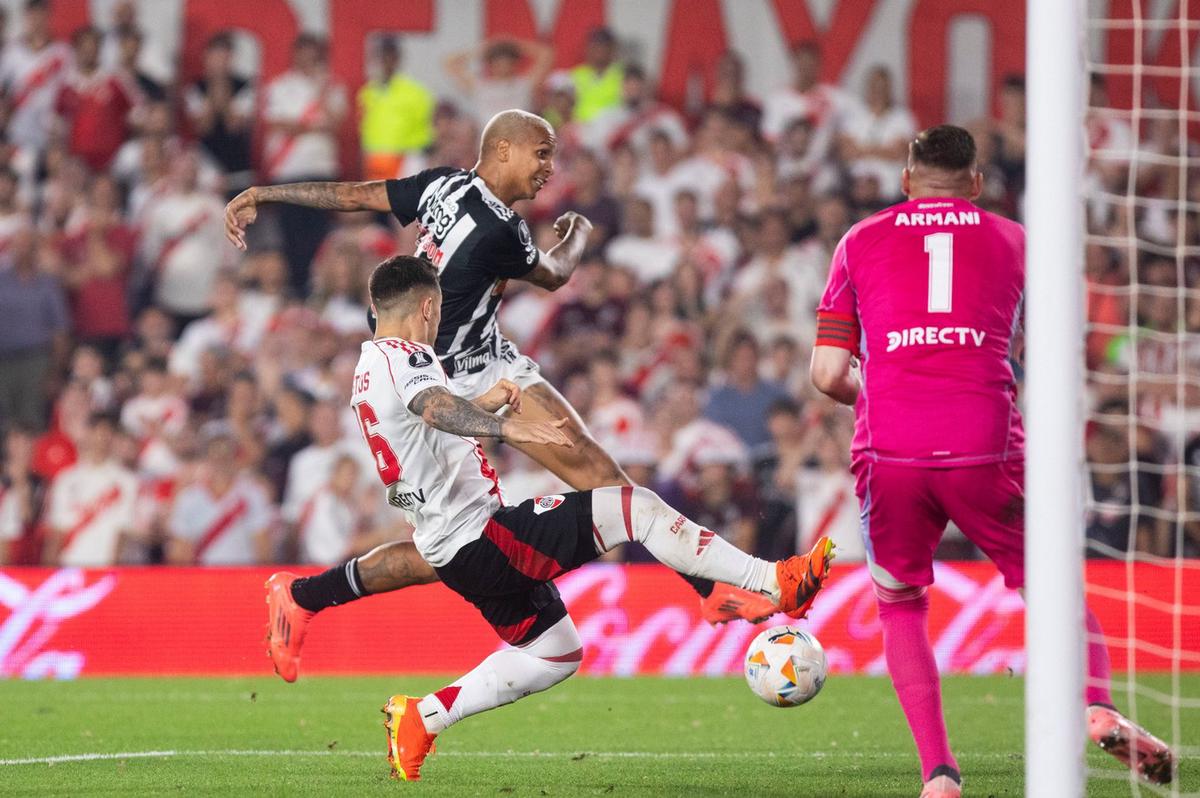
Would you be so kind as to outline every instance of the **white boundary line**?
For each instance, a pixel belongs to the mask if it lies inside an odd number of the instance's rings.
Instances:
[[[791,753],[732,751],[725,752],[579,751],[446,751],[436,753],[435,757],[510,758],[631,759],[665,760],[774,759],[820,759],[830,757],[863,759],[886,758],[911,758],[911,754],[895,752],[808,751]],[[321,757],[333,756],[386,758],[385,751],[319,750],[279,750],[225,749],[221,750],[160,750],[102,753],[86,753],[22,758],[0,759],[0,766],[47,765],[133,759],[158,759],[192,757]],[[977,755],[971,758],[1009,758],[1013,754],[995,752]]]

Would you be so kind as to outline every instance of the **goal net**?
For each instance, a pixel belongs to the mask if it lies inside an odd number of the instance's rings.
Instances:
[[[1088,793],[1125,794],[1116,781],[1127,781],[1130,794],[1200,795],[1195,760],[1200,751],[1200,565],[1200,461],[1200,146],[1200,40],[1200,3],[1187,0],[1087,0],[1084,4],[1084,119],[1082,244],[1086,307],[1085,336],[1086,380],[1082,398],[1085,416],[1085,595],[1104,621],[1104,636],[1089,636],[1088,644],[1107,643],[1113,659],[1113,697],[1121,712],[1169,742],[1182,764],[1178,779],[1166,788],[1142,784],[1103,753],[1090,748],[1087,761]]]

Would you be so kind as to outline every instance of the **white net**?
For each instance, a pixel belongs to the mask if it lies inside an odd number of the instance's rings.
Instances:
[[[1110,780],[1128,780],[1130,794],[1200,795],[1200,781],[1190,765],[1200,751],[1200,564],[1200,479],[1200,146],[1200,111],[1194,98],[1200,83],[1200,2],[1192,9],[1188,0],[1090,0],[1087,4],[1086,219],[1088,458],[1087,599],[1101,618],[1113,660],[1113,698],[1119,709],[1173,746],[1182,762],[1179,778],[1166,788],[1142,784],[1097,750],[1089,755],[1089,776],[1095,788]]]

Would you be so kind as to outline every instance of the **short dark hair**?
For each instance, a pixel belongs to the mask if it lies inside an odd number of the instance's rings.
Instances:
[[[205,45],[205,50],[223,49],[229,51],[233,51],[234,47],[234,40],[232,32],[227,30],[222,30],[212,35],[207,41]]]
[[[964,128],[952,125],[940,125],[922,130],[911,143],[909,149],[911,164],[920,164],[949,171],[959,171],[973,168],[976,163],[976,146],[972,135]]]
[[[396,255],[380,263],[371,274],[369,281],[369,291],[372,302],[380,309],[393,305],[411,291],[418,288],[439,289],[438,273],[435,267],[427,261],[413,256],[403,255]]]

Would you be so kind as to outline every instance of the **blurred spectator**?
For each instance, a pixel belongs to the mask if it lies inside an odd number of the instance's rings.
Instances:
[[[247,338],[253,331],[242,321],[238,282],[232,274],[226,273],[215,276],[210,295],[211,313],[188,324],[171,352],[169,364],[171,373],[184,377],[193,389],[199,384],[202,374],[202,361],[205,353],[231,350],[248,353],[256,342]]]
[[[331,477],[338,458],[346,454],[360,460],[362,456],[356,449],[365,449],[361,444],[361,440],[349,441],[343,439],[339,421],[338,407],[331,402],[321,401],[314,404],[309,414],[309,431],[312,442],[293,456],[288,467],[286,489],[284,493],[282,512],[284,520],[293,525],[298,524],[305,505]],[[369,475],[374,479],[375,475],[373,466]],[[359,444],[352,448],[349,443]]]
[[[186,401],[179,392],[163,361],[157,358],[148,359],[138,376],[138,393],[124,402],[120,418],[122,427],[132,436],[138,447],[138,471],[163,476],[170,473],[178,466],[169,443],[186,429],[189,418],[189,409]]]
[[[708,453],[717,452],[741,468],[749,467],[749,455],[739,436],[731,429],[701,416],[696,384],[677,379],[667,387],[655,413],[655,424],[664,437],[665,454],[660,462],[659,475],[662,480],[678,482],[685,490],[694,486],[702,460]]]
[[[626,65],[621,86],[621,102],[599,112],[586,123],[583,128],[584,144],[597,153],[607,153],[626,144],[630,145],[635,153],[642,154],[647,151],[651,134],[657,132],[665,133],[677,149],[686,149],[689,139],[682,116],[671,107],[655,99],[653,88],[643,69],[636,65]]]
[[[236,448],[231,438],[216,437],[208,442],[198,479],[176,496],[170,515],[167,555],[169,563],[180,565],[246,565],[269,562],[271,558],[271,535],[272,511],[268,495],[257,480],[239,468]]]
[[[1126,551],[1135,550],[1163,553],[1156,544],[1156,520],[1146,509],[1160,506],[1163,496],[1162,477],[1146,469],[1138,468],[1135,476],[1129,469],[1130,452],[1127,429],[1108,420],[1090,423],[1086,443],[1090,474],[1089,510],[1086,531],[1088,557],[1123,557]],[[1126,410],[1118,404],[1099,408],[1100,415],[1121,416]]]
[[[67,140],[69,151],[82,160],[94,171],[104,171],[129,134],[128,120],[139,98],[137,89],[123,77],[100,67],[101,32],[93,27],[83,27],[73,34],[74,66],[68,73],[56,101],[56,109],[68,126]]]
[[[292,386],[284,386],[275,395],[273,401],[273,422],[269,429],[266,439],[268,445],[262,468],[263,474],[272,488],[274,502],[279,505],[286,494],[288,473],[291,461],[296,454],[310,445],[312,441],[309,431],[309,416],[313,401],[310,395]]]
[[[624,390],[619,371],[619,359],[612,350],[602,349],[592,355],[588,363],[588,383],[591,393],[587,421],[590,432],[599,444],[620,462],[623,457],[637,459],[637,455],[646,453],[652,461],[655,456],[655,448],[646,438],[650,434],[641,405]]]
[[[335,462],[330,480],[307,501],[296,526],[302,562],[331,566],[370,549],[377,540],[370,533],[370,499],[377,497],[377,492],[373,488],[365,496],[360,487],[360,468],[358,462],[350,455],[341,455]]]
[[[569,179],[569,192],[560,202],[551,215],[555,218],[570,210],[580,213],[592,222],[593,228],[586,245],[588,256],[603,252],[620,225],[620,206],[605,185],[603,168],[599,159],[589,150],[584,149],[578,152],[572,161],[570,176],[563,175],[566,183]]]
[[[170,182],[163,193],[147,211],[141,247],[142,254],[151,265],[157,304],[172,315],[180,329],[189,322],[205,314],[209,307],[213,284],[222,265],[230,260],[232,253],[224,239],[222,224],[224,209],[221,198],[199,185],[200,160],[194,152],[188,152],[174,163]]]
[[[894,96],[891,71],[885,66],[875,66],[867,74],[864,96],[862,102],[850,104],[841,123],[839,146],[841,158],[848,164],[851,177],[857,180],[866,179],[876,181],[876,195],[888,204],[902,198],[900,176],[906,161],[908,144],[918,131],[916,120],[908,109],[897,105]]]
[[[798,536],[796,540],[796,551],[804,551],[822,535],[831,536],[838,548],[838,558],[858,562],[866,557],[860,526],[860,510],[854,474],[850,471],[850,446],[853,433],[853,415],[834,403],[819,398],[811,409],[813,416],[805,431],[802,446],[804,459],[792,485],[798,504]]]
[[[130,82],[140,95],[141,100],[159,102],[169,99],[162,84],[143,69],[141,64],[144,38],[140,29],[134,24],[118,24],[106,38],[102,50],[102,63]],[[103,58],[104,51],[107,47],[110,40],[114,41],[115,56],[111,59]],[[135,126],[139,124],[136,107],[131,121]]]
[[[1019,208],[1025,185],[1026,113],[1025,78],[1021,75],[1009,75],[1004,78],[999,95],[999,115],[975,126],[976,138],[979,143],[981,159],[988,173],[998,178],[1005,197],[1005,207],[1012,213]]]
[[[21,229],[30,227],[32,223],[28,213],[18,204],[18,195],[19,179],[16,173],[7,166],[0,166],[0,258],[6,254],[11,240]]]
[[[65,260],[63,283],[69,292],[73,333],[80,339],[99,347],[107,359],[115,356],[120,344],[131,332],[132,321],[128,300],[137,236],[132,227],[124,222],[120,189],[114,180],[105,173],[93,178],[85,203],[81,205],[60,246]]]
[[[763,111],[761,105],[746,94],[744,85],[745,75],[745,66],[742,56],[734,51],[726,51],[717,61],[715,69],[715,78],[710,103],[712,107],[722,110],[750,128],[756,130],[760,129]]]
[[[36,517],[41,504],[44,482],[32,471],[33,438],[28,430],[13,425],[4,436],[4,455],[2,469],[0,473],[0,566],[18,564],[22,539],[26,536]]]
[[[377,38],[376,61],[372,66],[373,75],[358,92],[357,99],[361,119],[360,123],[364,178],[370,180],[395,178],[411,173],[405,157],[426,148],[434,138],[432,122],[435,99],[426,87],[401,71],[402,60],[399,41],[390,35]]]
[[[574,119],[583,123],[590,121],[603,111],[621,103],[621,96],[624,68],[616,59],[617,43],[615,35],[608,28],[599,28],[589,32],[584,55],[584,61],[570,70],[570,77],[574,87]]]
[[[55,109],[60,89],[72,63],[70,48],[52,38],[49,25],[49,0],[25,0],[22,31],[19,37],[8,42],[0,59],[0,85],[2,85],[7,122],[6,137],[8,143],[32,153],[40,153],[51,139],[56,120]]]
[[[787,286],[787,317],[791,320],[797,335],[804,326],[813,327],[804,317],[811,316],[824,289],[828,262],[815,267],[810,258],[803,255],[800,248],[790,243],[788,219],[784,211],[772,210],[761,214],[752,257],[733,277],[731,298],[737,311],[729,316],[730,324],[744,324],[750,320],[768,316],[767,307],[773,298],[778,299],[780,286]],[[805,343],[811,343],[811,334],[804,338]]]
[[[77,463],[61,471],[54,479],[50,487],[47,518],[48,533],[43,558],[47,564],[89,567],[108,566],[116,562],[122,536],[129,533],[134,523],[134,506],[139,491],[136,476],[113,457],[113,441],[117,426],[111,416],[95,415],[90,419]]]
[[[35,440],[32,470],[39,477],[48,481],[77,461],[79,451],[87,434],[90,411],[90,399],[85,388],[77,383],[68,383],[59,394],[54,405],[49,429]]]
[[[256,99],[254,87],[249,80],[234,73],[232,63],[234,49],[232,33],[222,31],[210,38],[205,47],[203,58],[203,74],[184,89],[183,104],[190,126],[204,149],[226,175],[226,191],[233,195],[252,183],[251,160],[252,126]]]
[[[133,78],[147,100],[160,100],[168,98],[162,84],[173,80],[175,69],[167,43],[157,36],[145,42],[138,16],[137,0],[116,0],[112,7],[109,24],[105,31],[101,51],[101,63],[107,69],[123,73]]]
[[[45,426],[46,383],[56,359],[65,354],[68,317],[62,290],[58,282],[39,268],[38,235],[27,227],[12,238],[8,252],[9,266],[0,270],[0,425],[15,423],[41,431]]]
[[[746,447],[752,450],[770,442],[770,435],[767,428],[768,410],[787,395],[781,386],[763,381],[759,373],[759,345],[749,332],[741,331],[735,335],[729,345],[723,364],[723,381],[710,391],[704,412],[705,417],[734,431]]]
[[[94,412],[111,412],[114,408],[115,394],[112,382],[105,374],[106,361],[98,349],[88,344],[79,344],[72,353],[69,380],[84,389],[88,398],[88,408]]]
[[[631,147],[619,147],[614,154],[613,161],[614,169],[619,169],[624,164],[633,173],[628,193],[619,196],[629,200],[629,195],[648,200],[651,204],[654,218],[654,234],[668,237],[675,234],[675,219],[674,196],[682,188],[695,192],[690,187],[678,185],[673,171],[680,160],[681,150],[676,147],[670,135],[662,131],[654,131],[650,134],[648,152],[642,160]]]
[[[668,238],[655,235],[654,207],[649,200],[636,198],[626,202],[623,232],[610,240],[605,255],[610,263],[630,270],[640,283],[649,283],[666,278],[673,272],[681,254],[679,246]]]
[[[474,48],[451,55],[444,62],[445,70],[469,99],[476,121],[482,126],[495,114],[508,109],[533,110],[533,94],[547,77],[553,65],[554,49],[541,41],[503,38],[486,41]]]
[[[801,42],[791,50],[792,81],[790,85],[766,96],[761,132],[768,141],[777,142],[793,120],[800,119],[807,121],[811,130],[811,141],[808,148],[809,157],[818,162],[830,156],[837,127],[847,103],[843,91],[832,85],[820,82],[821,56],[819,45],[814,42]]]
[[[340,173],[337,131],[348,110],[345,90],[334,82],[328,70],[326,42],[308,33],[299,35],[293,44],[291,69],[268,83],[264,89],[262,117],[266,126],[262,171],[269,182],[280,183],[335,179]],[[281,204],[273,209],[279,220],[284,251],[289,265],[291,286],[300,294],[307,290],[311,259],[331,226],[327,211],[288,204]]]

